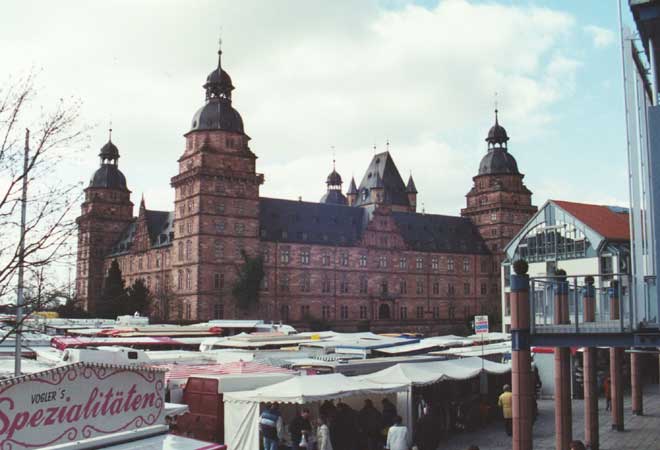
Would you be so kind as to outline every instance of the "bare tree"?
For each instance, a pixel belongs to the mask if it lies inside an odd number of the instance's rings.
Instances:
[[[72,152],[85,141],[87,128],[79,127],[80,101],[60,99],[50,110],[37,105],[37,92],[34,73],[0,86],[0,304],[15,304],[15,278],[19,262],[19,244],[21,189],[23,178],[27,176],[28,188],[27,218],[25,238],[24,269],[31,274],[33,284],[42,285],[43,270],[59,260],[71,257],[70,244],[76,230],[73,207],[78,204],[81,190],[78,184],[63,180],[58,175],[58,168]],[[44,298],[42,293],[26,297],[24,321],[40,305]],[[27,172],[23,172],[24,130],[31,129],[30,151]],[[17,323],[0,341],[6,339],[21,323]]]

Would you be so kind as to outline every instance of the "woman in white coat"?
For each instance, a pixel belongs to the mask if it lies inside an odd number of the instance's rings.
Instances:
[[[407,429],[402,423],[402,419],[399,415],[394,419],[394,424],[389,428],[387,436],[387,440],[385,448],[389,450],[409,450],[408,444]]]
[[[330,432],[329,428],[327,424],[327,419],[323,417],[319,417],[319,425],[317,429],[317,450],[333,450],[330,438]]]

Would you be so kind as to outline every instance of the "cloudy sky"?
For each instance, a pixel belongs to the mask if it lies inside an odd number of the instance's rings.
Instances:
[[[501,121],[511,137],[510,146],[538,206],[549,198],[625,205],[627,201],[625,137],[616,0],[493,1],[305,0],[215,1],[109,0],[54,2],[38,1],[3,2],[0,31],[1,78],[38,68],[39,101],[46,106],[61,97],[76,97],[83,101],[83,125],[92,125],[90,147],[69,163],[66,174],[86,183],[98,164],[96,154],[107,138],[108,122],[113,121],[113,140],[121,151],[120,167],[127,177],[136,204],[143,192],[150,209],[172,209],[173,194],[170,185],[194,111],[204,103],[204,78],[215,67],[219,33],[223,41],[223,66],[235,81],[234,104],[243,117],[253,151],[259,156],[258,169],[266,178],[262,195],[318,201],[325,189],[324,181],[332,165],[332,146],[336,149],[337,168],[347,182],[353,174],[359,181],[373,153],[374,144],[380,152],[389,138],[390,150],[403,176],[413,174],[427,212],[458,214],[486,148],[484,138],[492,123],[496,91]]]

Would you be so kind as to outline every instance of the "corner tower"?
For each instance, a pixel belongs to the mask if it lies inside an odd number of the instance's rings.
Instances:
[[[495,123],[490,129],[486,138],[487,146],[487,153],[481,160],[478,173],[473,179],[473,186],[467,195],[467,207],[461,210],[461,215],[470,218],[476,225],[481,235],[486,242],[489,248],[497,258],[497,264],[502,260],[502,252],[505,246],[534,213],[537,209],[531,202],[532,193],[523,183],[524,175],[519,172],[516,160],[508,151],[508,144],[509,138],[505,129],[498,123],[498,110],[495,110]]]
[[[178,174],[171,178],[171,184],[175,191],[175,235],[172,259],[173,285],[178,301],[170,319],[197,320],[237,316],[230,290],[240,266],[243,262],[242,252],[255,256],[257,252],[259,227],[258,218],[259,187],[263,182],[263,176],[256,173],[256,156],[249,148],[249,136],[245,134],[242,118],[232,105],[233,84],[230,76],[222,67],[222,51],[218,50],[218,65],[210,72],[203,87],[205,91],[205,104],[194,114],[190,130],[185,135],[186,140],[185,149],[178,161],[179,167]]]
[[[108,141],[101,149],[99,155],[101,164],[92,177],[88,186],[84,191],[85,199],[81,207],[81,214],[76,220],[78,227],[77,273],[76,278],[76,294],[86,310],[94,312],[101,293],[104,277],[103,260],[126,227],[132,220],[133,206],[125,177],[118,168],[119,150],[111,139],[112,129]]]

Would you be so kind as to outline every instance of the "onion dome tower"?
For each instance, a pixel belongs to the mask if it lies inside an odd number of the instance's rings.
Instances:
[[[336,170],[335,166],[335,162],[333,159],[333,169],[326,179],[327,191],[325,195],[321,198],[320,203],[344,205],[348,205],[348,201],[342,192],[342,186],[343,182],[341,176]]]
[[[94,173],[90,181],[89,187],[94,188],[101,188],[127,190],[126,180],[125,177],[118,167],[118,160],[120,156],[118,148],[111,140],[112,131],[110,128],[108,142],[102,146],[99,155],[101,164],[99,169]]]
[[[508,146],[509,137],[504,127],[499,124],[498,112],[496,108],[495,113],[495,123],[489,130],[486,138],[487,150],[480,163],[478,173],[473,179],[474,184],[467,196],[467,207],[461,210],[461,215],[472,219],[477,226],[481,235],[492,252],[500,259],[504,248],[511,239],[533,214],[537,208],[531,204],[532,192],[527,189],[523,182],[524,175],[520,173],[515,158],[509,153]]]

